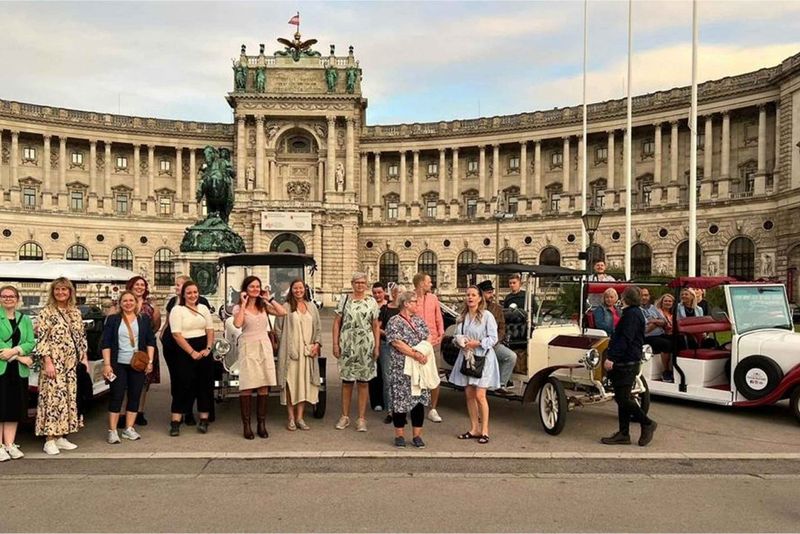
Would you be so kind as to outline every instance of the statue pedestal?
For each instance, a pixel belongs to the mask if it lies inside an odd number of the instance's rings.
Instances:
[[[200,294],[206,297],[212,305],[217,309],[224,300],[224,292],[219,290],[216,270],[217,260],[222,255],[218,252],[180,252],[175,258],[176,272],[188,276],[197,283],[200,290]]]
[[[203,220],[186,229],[180,248],[181,252],[203,252],[226,253],[238,253],[245,252],[244,240],[230,228],[224,221],[214,214],[208,216]]]

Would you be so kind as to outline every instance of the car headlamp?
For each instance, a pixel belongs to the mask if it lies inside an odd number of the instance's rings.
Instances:
[[[644,362],[648,361],[652,358],[653,354],[653,350],[651,346],[649,344],[645,344],[642,348],[642,354],[641,358]]]
[[[581,359],[579,363],[583,364],[586,369],[591,371],[599,366],[601,358],[598,349],[592,348],[586,352],[586,353]]]

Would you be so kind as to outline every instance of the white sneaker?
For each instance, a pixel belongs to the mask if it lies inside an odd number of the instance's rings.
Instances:
[[[121,436],[126,439],[134,441],[140,439],[141,437],[136,430],[132,427],[128,427],[122,431]]]
[[[62,437],[55,440],[55,444],[59,450],[73,450],[79,447],[69,441],[64,437]]]
[[[350,425],[350,418],[347,416],[342,415],[335,426],[336,430],[342,430],[346,428]]]
[[[430,421],[437,423],[441,423],[442,422],[442,418],[441,417],[438,413],[436,409],[432,409],[428,412],[427,416]]]
[[[51,455],[56,455],[60,454],[60,451],[56,444],[56,440],[47,440],[44,445],[43,450],[46,454]]]
[[[116,429],[114,430],[109,430],[108,432],[107,443],[112,444],[119,444],[120,442],[120,438],[117,430]]]
[[[16,444],[12,444],[9,446],[5,446],[4,449],[12,459],[19,459],[24,457],[24,454],[19,448]]]
[[[11,456],[6,451],[4,447],[0,447],[0,462],[3,462],[11,460]]]

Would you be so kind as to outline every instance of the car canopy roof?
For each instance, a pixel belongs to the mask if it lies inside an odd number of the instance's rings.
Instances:
[[[490,263],[475,263],[467,265],[466,269],[466,274],[504,275],[518,273],[526,273],[532,276],[582,276],[588,274],[587,272],[558,266],[544,265],[529,265],[517,263],[489,264]]]
[[[310,266],[316,267],[316,263],[313,256],[305,254],[282,252],[270,252],[268,253],[246,253],[223,256],[218,259],[218,265],[226,267],[237,266],[278,266],[283,267]]]
[[[26,260],[22,261],[8,261],[0,263],[0,281],[33,282],[49,282],[61,277],[65,277],[74,283],[125,283],[131,278],[138,275],[138,273],[125,269],[92,262],[61,260]]]
[[[707,276],[687,277],[678,277],[669,282],[668,287],[675,288],[688,287],[698,289],[708,289],[716,287],[720,285],[734,283],[738,281],[736,278],[727,276],[719,276],[713,277]]]

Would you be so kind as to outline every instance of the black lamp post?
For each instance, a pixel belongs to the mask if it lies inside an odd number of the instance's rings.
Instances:
[[[587,253],[587,271],[592,265],[592,250],[595,232],[596,232],[600,224],[603,214],[592,206],[582,216],[582,220],[585,230],[588,235],[589,241]]]

